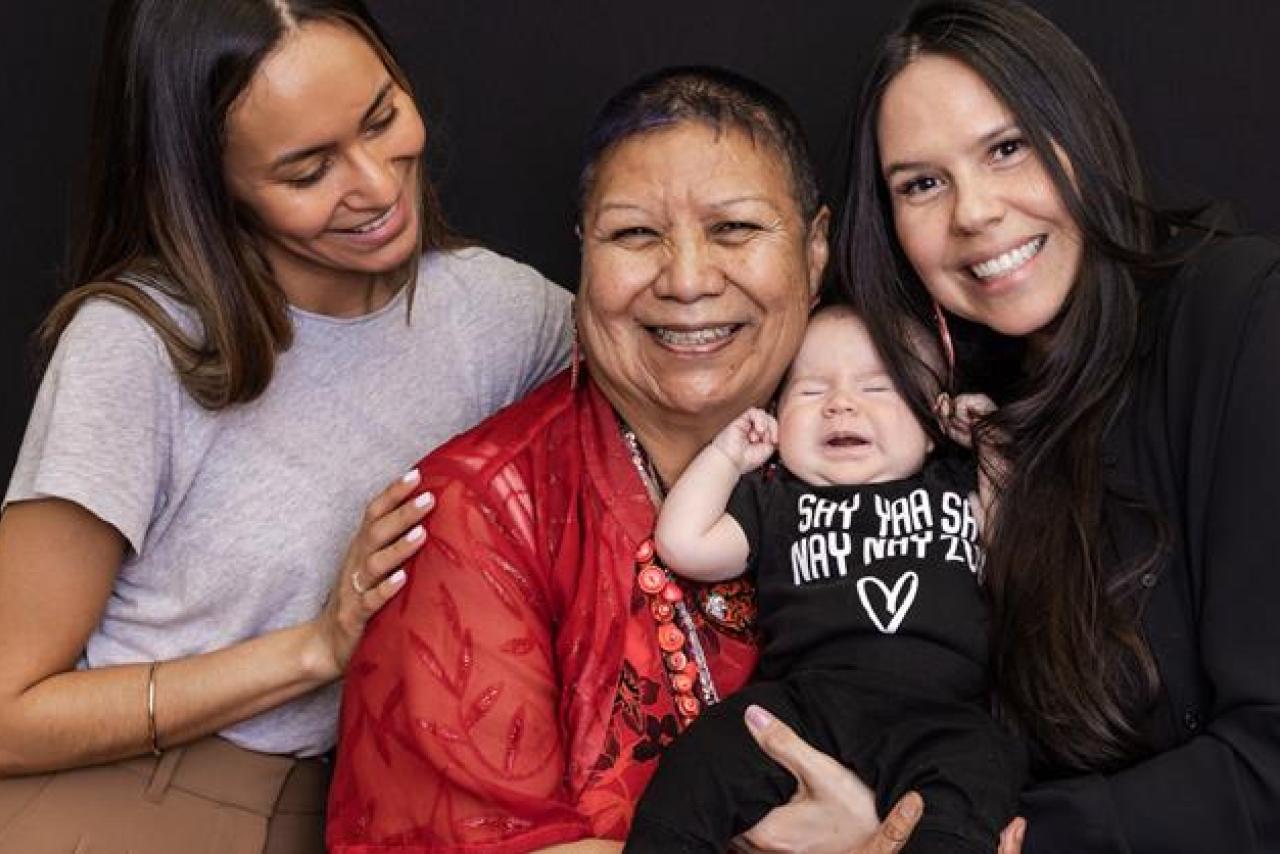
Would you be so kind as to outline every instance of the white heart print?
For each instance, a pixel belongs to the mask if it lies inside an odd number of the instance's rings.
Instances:
[[[893,634],[897,631],[915,599],[919,582],[918,575],[913,571],[908,571],[897,580],[891,589],[878,578],[871,576],[865,576],[859,579],[856,584],[858,595],[865,610],[871,620],[882,633]],[[868,597],[867,590],[872,584],[883,595],[885,607],[890,615],[890,619],[887,625],[881,620],[876,608],[872,604]]]

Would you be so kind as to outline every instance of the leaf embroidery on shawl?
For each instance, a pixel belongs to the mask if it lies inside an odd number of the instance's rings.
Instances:
[[[513,655],[526,655],[533,651],[537,645],[535,640],[532,637],[526,636],[507,641],[500,646],[500,651]]]
[[[437,680],[455,697],[461,697],[461,690],[457,682],[446,673],[445,669],[430,646],[414,631],[410,628],[408,635],[410,645],[416,657]]]
[[[493,708],[502,692],[501,685],[494,684],[483,690],[479,695],[468,707],[463,714],[462,725],[465,730],[469,731]]]
[[[508,731],[506,741],[507,746],[504,758],[504,771],[508,776],[513,773],[518,753],[522,743],[525,729],[526,710],[523,703],[513,715]]]

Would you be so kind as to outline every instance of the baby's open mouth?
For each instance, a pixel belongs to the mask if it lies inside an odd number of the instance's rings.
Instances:
[[[857,447],[868,444],[868,440],[852,432],[837,432],[827,436],[823,443],[830,447],[845,448]]]

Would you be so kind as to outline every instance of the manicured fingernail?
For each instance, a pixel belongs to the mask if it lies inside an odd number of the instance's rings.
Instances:
[[[409,542],[417,542],[425,537],[425,529],[420,525],[416,525],[406,534],[406,540]]]
[[[772,724],[774,720],[773,716],[761,707],[753,704],[748,706],[745,712],[745,719],[748,726],[752,731],[758,732],[766,728]]]
[[[1015,839],[1019,846],[1023,845],[1026,831],[1026,824],[1024,823],[1017,826],[1015,830]]]
[[[401,479],[403,484],[412,484],[417,482],[421,476],[415,467],[405,474]]]
[[[406,581],[407,577],[405,570],[402,568],[397,570],[388,577],[388,581],[393,585],[391,586],[399,587]]]
[[[413,503],[417,508],[422,509],[428,508],[434,504],[434,495],[430,492],[424,492],[415,498]]]

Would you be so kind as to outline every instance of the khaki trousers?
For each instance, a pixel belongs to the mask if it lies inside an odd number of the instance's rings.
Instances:
[[[160,758],[141,758],[47,774],[0,780],[0,854],[323,854],[324,807],[330,772],[329,763],[322,759],[297,760],[242,749],[220,738],[210,737],[166,751]]]

